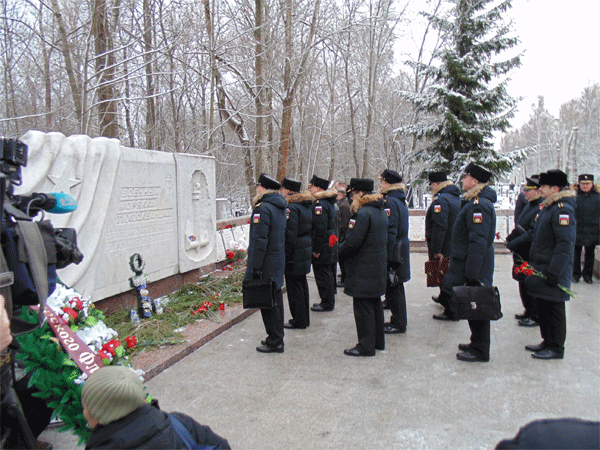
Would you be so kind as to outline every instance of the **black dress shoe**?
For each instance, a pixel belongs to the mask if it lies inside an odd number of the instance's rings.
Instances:
[[[324,308],[321,304],[317,304],[309,308],[312,310],[310,311],[320,312],[324,312],[333,311],[333,308]]]
[[[301,327],[291,323],[284,323],[284,328],[289,329],[304,329],[307,327]]]
[[[338,287],[343,288],[344,286],[344,282],[340,282],[342,281],[336,283],[336,287]]]
[[[547,348],[542,350],[532,353],[532,357],[538,359],[548,360],[553,359],[563,359],[563,355],[553,350]]]
[[[529,317],[526,318],[521,320],[519,320],[518,325],[524,327],[535,327],[539,326],[538,322]]]
[[[273,347],[266,345],[262,345],[256,348],[257,351],[263,353],[283,353],[284,351],[284,346],[282,343],[281,345],[274,347]]]
[[[592,277],[584,277],[584,282],[588,284],[593,284],[593,280]]]
[[[469,362],[488,362],[490,358],[486,359],[482,358],[470,353],[470,351],[465,351],[456,355],[457,359],[462,361]]]
[[[515,319],[520,320],[522,320],[528,318],[528,315],[525,313],[521,314],[515,314]]]
[[[352,349],[348,349],[344,350],[344,354],[349,356],[362,357],[366,357],[375,356],[375,350],[371,353],[362,352],[355,348],[350,348]]]
[[[387,334],[402,334],[406,332],[406,328],[398,328],[391,325],[386,325],[388,326],[384,326],[384,333]]]
[[[442,314],[433,315],[433,319],[439,320],[442,321],[456,321],[460,320],[447,315],[446,313],[442,313]]]
[[[538,352],[543,350],[546,348],[546,344],[543,342],[537,345],[527,345],[526,344],[525,349],[532,352]]]
[[[440,303],[439,296],[432,296],[432,300],[437,303],[439,304]]]
[[[470,344],[465,344],[461,343],[459,344],[458,345],[458,349],[462,351],[463,352],[467,352],[470,348]]]
[[[573,276],[572,278],[572,282],[577,283],[579,282],[580,278],[579,276]]]

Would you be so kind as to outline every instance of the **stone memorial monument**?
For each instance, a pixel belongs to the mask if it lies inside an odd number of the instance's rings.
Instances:
[[[146,272],[151,282],[206,266],[216,261],[216,237],[215,159],[211,157],[126,148],[117,139],[95,138],[79,135],[67,137],[59,133],[44,133],[31,130],[20,139],[29,146],[29,162],[23,169],[23,184],[14,190],[16,194],[28,194],[32,192],[64,192],[74,197],[78,203],[77,211],[66,214],[48,214],[55,227],[69,227],[77,229],[78,245],[85,257],[79,265],[71,265],[59,271],[59,277],[64,283],[96,301],[131,290],[130,281],[129,257],[138,252],[146,262]]]

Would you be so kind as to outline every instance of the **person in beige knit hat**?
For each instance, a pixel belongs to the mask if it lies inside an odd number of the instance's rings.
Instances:
[[[201,425],[192,418],[184,414],[175,412],[170,414],[161,411],[156,400],[146,404],[142,380],[131,368],[123,366],[105,366],[90,375],[82,387],[81,400],[85,417],[93,433],[86,445],[86,449],[136,449],[141,448],[164,449],[186,449],[186,439],[194,445],[199,444],[212,448],[225,450],[230,448],[227,441],[214,433],[209,427]]]

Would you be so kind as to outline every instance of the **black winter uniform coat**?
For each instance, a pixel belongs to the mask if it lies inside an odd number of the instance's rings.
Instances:
[[[410,280],[410,247],[408,235],[409,229],[409,213],[406,201],[405,184],[399,183],[390,186],[382,192],[385,201],[384,210],[388,217],[387,250],[387,258],[389,262],[392,257],[392,253],[397,243],[401,241],[402,257],[403,263],[395,270],[398,276],[399,282],[403,283]]]
[[[509,242],[507,246],[515,255],[515,263],[519,263],[519,258],[523,261],[529,260],[529,254],[534,227],[536,222],[535,220],[540,210],[541,197],[536,199],[531,200],[522,210],[517,220],[516,225],[521,226],[528,233],[524,233]]]
[[[186,447],[173,428],[167,414],[162,411],[157,407],[145,404],[128,415],[118,420],[104,426],[100,425],[93,430],[91,437],[86,445],[85,449],[186,449]],[[203,426],[187,415],[180,413],[171,413],[179,419],[198,444],[215,445],[220,444],[223,450],[231,448],[227,441],[217,435],[207,426]]]
[[[428,247],[429,260],[433,259],[435,254],[441,254],[446,257],[450,257],[453,226],[456,220],[461,205],[460,194],[460,190],[451,180],[442,183],[434,190],[432,202],[426,213],[425,235]]]
[[[285,273],[289,275],[304,275],[310,272],[312,252],[312,240],[311,236],[312,228],[312,214],[311,210],[312,198],[312,194],[307,191],[303,193],[297,193],[287,196],[288,206],[286,212],[287,220],[285,234],[285,261],[286,259]]]
[[[252,269],[261,269],[263,279],[273,278],[278,289],[282,287],[284,282],[285,256],[285,244],[286,210],[287,202],[279,191],[267,190],[253,200],[254,208],[252,212],[249,236],[249,243],[247,265],[245,276],[246,280],[252,278]]]
[[[496,222],[496,216],[494,205],[497,199],[497,193],[486,184],[480,183],[463,195],[462,205],[453,229],[451,259],[449,270],[444,278],[442,290],[451,295],[452,287],[462,285],[471,280],[476,280],[487,286],[492,286],[494,266],[494,250],[493,243],[495,238]]]
[[[339,258],[346,263],[346,273],[344,293],[354,298],[377,298],[385,294],[386,286],[387,258],[387,237],[388,219],[387,215],[383,210],[384,202],[381,194],[369,194],[354,201],[351,206],[352,214],[344,242],[339,247]]]
[[[590,192],[586,193],[577,188],[576,211],[576,220],[577,224],[576,237],[576,245],[586,247],[600,245],[600,185],[595,185]]]
[[[532,267],[547,277],[549,273],[557,277],[559,284],[566,288],[570,287],[573,268],[573,258],[576,234],[575,204],[576,206],[575,191],[567,190],[553,194],[544,200],[535,224],[529,258],[529,262]],[[549,286],[542,277],[533,275],[527,277],[524,282],[525,286],[530,294],[535,298],[556,301],[569,301],[569,295],[559,288]]]
[[[329,246],[329,240],[331,235],[335,235],[336,230],[335,205],[337,194],[335,189],[319,192],[313,195],[312,212],[312,252],[320,254],[319,258],[312,258],[312,263],[320,265],[331,265],[334,261],[334,253],[333,248]]]

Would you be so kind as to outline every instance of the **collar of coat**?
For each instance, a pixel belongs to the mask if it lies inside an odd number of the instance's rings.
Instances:
[[[433,189],[432,196],[435,197],[438,193],[439,192],[446,187],[447,187],[454,184],[455,183],[451,180],[447,180],[445,181],[440,183]]]
[[[337,197],[337,190],[333,188],[327,190],[318,192],[313,195],[313,199],[316,201],[317,200],[321,200],[333,197]]]
[[[401,190],[405,192],[406,192],[406,185],[403,183],[394,183],[396,184],[392,184],[386,188],[381,190],[381,194],[386,194],[391,191],[397,190]]]
[[[295,203],[312,202],[313,198],[312,194],[308,190],[301,193],[297,193],[291,194],[286,197],[286,200],[290,203]]]
[[[257,207],[261,200],[265,195],[270,194],[280,194],[280,190],[266,190],[261,193],[262,194],[257,194],[252,201],[253,207]]]
[[[353,201],[351,207],[351,212],[352,214],[356,213],[359,209],[368,204],[375,201],[381,200],[384,196],[381,194],[367,194]]]
[[[548,197],[542,202],[543,208],[547,208],[554,204],[555,203],[565,198],[571,197],[575,197],[577,193],[570,189],[566,189],[568,190],[563,190],[553,194]]]
[[[477,185],[468,191],[463,195],[464,200],[470,201],[478,197],[482,190],[487,186],[488,186],[488,183],[478,183]]]

